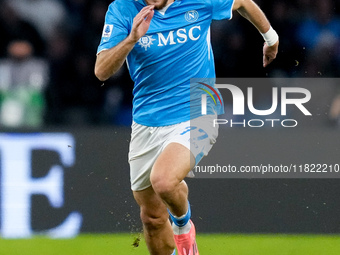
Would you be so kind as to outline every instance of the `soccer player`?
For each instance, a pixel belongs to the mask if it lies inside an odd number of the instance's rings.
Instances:
[[[255,25],[266,41],[263,48],[263,66],[265,67],[275,59],[278,49],[278,36],[261,10],[252,0],[116,0],[110,5],[107,13],[102,37],[98,50],[94,73],[103,82],[117,72],[126,60],[131,77],[134,82],[133,119],[129,156],[131,187],[135,199],[140,206],[145,238],[150,254],[170,255],[175,253],[176,246],[179,255],[199,255],[195,239],[195,227],[190,219],[191,215],[190,205],[188,201],[188,188],[184,180],[201,158],[207,154],[216,140],[218,130],[212,123],[217,114],[223,113],[223,106],[218,92],[209,78],[215,79],[214,60],[210,42],[210,25],[212,20],[231,19],[233,9],[237,11]],[[220,100],[213,100],[208,96],[206,114],[201,112],[200,101],[203,90],[208,91]],[[205,86],[200,93],[191,92],[190,78],[202,78],[204,82],[195,84]],[[173,222],[171,227],[169,214]]]

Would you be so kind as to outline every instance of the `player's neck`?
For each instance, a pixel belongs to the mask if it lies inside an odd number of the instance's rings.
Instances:
[[[167,1],[161,0],[145,0],[145,2],[149,5],[154,5],[156,10],[160,10],[168,6],[174,2],[176,0],[165,0]]]
[[[175,0],[170,0],[168,1],[167,1],[166,5],[160,9],[158,10],[160,11],[164,11],[165,12],[172,3],[174,3]]]

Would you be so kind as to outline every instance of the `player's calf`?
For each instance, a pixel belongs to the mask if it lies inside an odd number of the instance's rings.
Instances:
[[[134,191],[133,193],[136,201],[140,207],[140,216],[143,223],[144,235],[147,246],[151,255],[168,255],[172,254],[175,248],[175,244],[168,213],[165,205],[159,197],[153,190],[152,187],[146,189],[141,191]]]

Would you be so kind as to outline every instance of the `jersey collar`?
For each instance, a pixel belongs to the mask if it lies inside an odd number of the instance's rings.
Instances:
[[[135,1],[140,3],[145,6],[148,4],[143,0],[135,0]],[[178,1],[182,1],[180,0],[174,0],[174,2]]]

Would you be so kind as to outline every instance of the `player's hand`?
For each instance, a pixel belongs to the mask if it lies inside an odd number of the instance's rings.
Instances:
[[[149,5],[145,7],[134,17],[133,24],[129,38],[135,42],[137,42],[140,38],[144,36],[148,30],[152,19],[154,14],[154,7],[153,5]]]
[[[272,46],[268,46],[265,42],[264,44],[263,51],[263,67],[267,67],[276,57],[278,52],[279,41],[277,41],[277,43]]]

